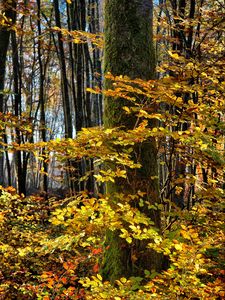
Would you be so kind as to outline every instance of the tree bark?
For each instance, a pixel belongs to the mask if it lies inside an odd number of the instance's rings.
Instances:
[[[43,56],[41,48],[41,37],[42,33],[41,24],[41,19],[40,15],[41,11],[41,4],[40,0],[37,0],[38,14],[37,24],[39,37],[38,38],[38,59],[40,76],[39,79],[39,93],[40,109],[40,113],[41,133],[42,141],[46,143],[46,129],[45,110],[45,98],[44,89],[45,79],[45,75],[42,56]],[[43,176],[43,182],[42,187],[43,191],[47,194],[48,188],[48,180],[47,176],[48,170],[48,165],[46,161],[44,159],[43,164],[44,173]],[[44,157],[46,153],[46,149],[44,147],[43,152]]]
[[[6,61],[6,57],[9,43],[10,33],[11,32],[10,27],[13,25],[15,17],[15,13],[16,1],[5,1],[1,0],[0,3],[0,13],[5,15],[7,21],[5,24],[1,24],[0,27],[0,113],[3,113],[4,107],[3,103],[4,99],[4,85],[5,77]],[[0,185],[4,185],[4,155],[2,151],[1,150],[3,148],[1,144],[0,145]]]
[[[68,138],[72,138],[73,134],[72,120],[71,113],[71,106],[68,87],[68,82],[66,68],[65,56],[62,33],[60,31],[57,33],[58,37],[59,57],[60,66],[61,72],[62,94],[63,102],[64,117],[65,121],[65,137]],[[61,29],[61,20],[60,15],[59,4],[58,0],[54,0],[55,18],[55,22],[57,27]]]
[[[14,104],[15,116],[19,119],[21,115],[21,104],[22,106],[21,100],[22,102],[21,96],[22,98],[21,91],[21,72],[18,53],[18,48],[16,34],[15,32],[12,32],[11,39],[12,48],[12,52],[13,58],[12,57],[13,65],[13,72],[14,92],[15,96],[14,97]],[[17,176],[18,188],[19,194],[23,194],[26,195],[26,170],[24,170],[23,165],[22,152],[18,150],[18,151],[15,152],[15,160],[17,172]],[[21,132],[20,130],[17,126],[15,129],[15,139],[17,144],[20,145],[22,141],[21,138]]]
[[[105,41],[104,72],[110,72],[114,75],[126,75],[133,79],[138,78],[146,80],[153,79],[155,75],[155,54],[152,37],[153,6],[152,1],[146,0],[105,0]],[[144,269],[160,271],[162,262],[161,255],[146,247],[149,241],[136,241],[135,245],[129,246],[124,239],[120,239],[118,231],[110,232],[106,235],[106,249],[102,269],[103,278],[113,282],[117,279],[123,276],[144,276]],[[148,201],[152,204],[159,202],[158,168],[157,161],[157,151],[154,139],[145,142],[135,147],[134,156],[140,157],[141,168],[135,171],[127,170],[128,174],[128,179],[126,183],[122,184],[108,184],[106,188],[108,194],[111,195],[116,192],[121,192],[125,194],[135,194],[138,190],[142,190],[146,195],[143,208],[139,207],[139,209],[154,222],[156,227],[160,230],[160,212],[149,210],[147,204]],[[127,101],[121,99],[109,97],[105,97],[104,102],[104,121],[105,127],[114,127],[121,126],[131,130],[136,122],[136,117],[129,117],[124,113],[123,106],[128,105]],[[135,265],[132,261],[131,249],[135,251],[136,257]],[[106,89],[110,87],[111,83],[106,80],[105,85]],[[152,121],[149,126],[156,126]]]

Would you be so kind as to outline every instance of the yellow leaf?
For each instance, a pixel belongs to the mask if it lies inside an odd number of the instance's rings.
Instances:
[[[97,89],[87,88],[86,87],[86,91],[94,94],[99,94],[100,90],[96,88]],[[79,39],[75,39],[74,42],[75,43],[80,43],[80,40]]]
[[[99,147],[102,145],[102,141],[100,141],[96,143],[96,146]]]
[[[62,215],[57,215],[57,219],[61,221],[64,221],[64,216]]]
[[[173,58],[179,60],[180,58],[180,57],[177,53],[173,53],[170,51],[168,51],[168,54]]]
[[[97,278],[101,281],[102,281],[102,276],[99,274],[97,274]]]
[[[182,249],[182,244],[175,244],[174,246],[176,250],[181,251]]]
[[[107,134],[111,134],[113,131],[113,129],[106,129],[105,132]]]
[[[100,293],[99,295],[104,299],[108,299],[108,292],[107,294],[105,293]]]
[[[190,240],[191,239],[189,234],[188,231],[182,230],[181,231],[181,235],[186,239]]]
[[[130,109],[126,106],[124,106],[123,109],[128,113],[130,113]]]
[[[0,223],[3,223],[4,221],[4,213],[2,211],[0,214]]]
[[[127,243],[131,244],[132,243],[132,239],[133,238],[129,237],[127,238],[126,239]]]
[[[201,146],[201,150],[203,150],[207,149],[208,145],[206,144],[202,144]]]

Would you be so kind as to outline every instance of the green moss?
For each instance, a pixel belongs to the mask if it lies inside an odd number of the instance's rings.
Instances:
[[[129,1],[125,0],[105,0],[105,42],[104,65],[104,73],[110,72],[115,75],[126,75],[134,79],[135,78],[150,79],[154,78],[155,60],[155,54],[152,41],[152,6],[145,3],[151,3],[151,1],[141,0],[142,1],[133,0]],[[120,126],[124,124],[128,127],[127,120],[127,116],[124,115],[121,108],[127,103],[123,100],[109,97],[105,99],[105,110],[104,119],[106,127],[116,126]],[[105,88],[109,87],[110,83],[106,81],[105,84]],[[130,126],[134,123],[130,119]]]
[[[113,283],[114,283],[116,279],[118,279],[122,277],[128,277],[132,274],[131,269],[130,249],[124,239],[119,238],[119,232],[117,231],[108,231],[107,233],[105,245],[106,247],[104,258],[104,259],[101,270],[101,274],[103,278],[109,280]]]
[[[126,75],[133,78],[137,77],[138,78],[149,79],[153,77],[155,65],[154,50],[152,40],[152,19],[151,6],[145,9],[146,4],[144,0],[138,1],[132,0],[128,2],[127,0],[105,0],[105,53],[104,62],[105,71],[109,71],[117,75]]]

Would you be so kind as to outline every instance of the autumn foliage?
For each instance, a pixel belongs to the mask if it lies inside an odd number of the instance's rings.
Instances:
[[[78,180],[85,183],[91,178],[94,182],[95,189],[91,191],[85,190],[73,194],[69,189],[65,197],[52,196],[48,197],[42,194],[29,196],[19,195],[14,187],[0,187],[0,258],[1,262],[0,275],[0,299],[90,299],[112,299],[116,300],[135,299],[197,299],[225,299],[224,278],[224,181],[225,169],[224,138],[225,126],[224,113],[225,109],[224,46],[224,16],[217,14],[218,6],[207,8],[207,4],[201,14],[201,18],[191,20],[179,17],[179,25],[185,33],[196,29],[196,53],[189,55],[172,49],[171,45],[175,41],[167,34],[154,36],[160,48],[161,62],[157,65],[158,79],[147,81],[109,74],[104,75],[112,84],[112,89],[89,88],[88,92],[123,99],[128,104],[123,107],[128,119],[131,115],[136,117],[136,124],[131,130],[123,127],[111,128],[98,127],[84,128],[74,138],[62,138],[34,143],[4,142],[3,132],[17,128],[24,134],[29,135],[32,131],[28,118],[15,116],[11,114],[0,114],[1,145],[13,154],[21,151],[32,153],[38,160],[47,162],[53,157],[68,171],[81,160],[92,161],[94,167],[81,176]],[[131,258],[134,268],[137,257],[133,245],[144,240],[149,241],[148,247],[162,254],[163,260],[163,269],[161,273],[145,270],[145,277],[119,278],[114,285],[102,278],[101,265],[108,247],[105,243],[105,236],[108,230],[117,230],[131,252]],[[127,180],[127,172],[135,172],[140,166],[139,158],[133,155],[138,146],[152,138],[156,140],[159,170],[160,200],[157,204],[147,203],[149,210],[160,210],[162,226],[161,231],[154,227],[155,223],[137,208],[144,205],[144,193],[141,188],[130,194],[117,193],[111,194],[103,193],[105,184]],[[101,36],[94,37],[88,33],[62,31],[65,40],[74,38],[76,43],[86,43],[88,39],[94,39],[95,44],[102,46]],[[164,14],[159,21],[162,27],[166,31],[176,25],[170,23]],[[149,126],[149,120],[155,120],[156,127]],[[197,32],[199,22],[201,22],[201,32]],[[59,27],[52,30],[59,31]]]

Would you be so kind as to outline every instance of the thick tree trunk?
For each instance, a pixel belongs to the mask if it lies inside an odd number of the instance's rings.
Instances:
[[[132,78],[141,78],[146,80],[153,79],[155,74],[155,56],[152,38],[152,18],[153,6],[152,1],[146,0],[105,0],[105,51],[104,62],[105,72],[110,72],[114,75],[126,75]],[[143,276],[145,269],[152,270],[161,270],[161,255],[147,248],[148,241],[137,241],[135,245],[129,246],[125,241],[119,237],[119,232],[108,232],[106,239],[106,244],[107,248],[102,267],[102,274],[104,278],[113,282],[117,279],[123,276]],[[154,140],[148,140],[135,148],[135,156],[140,158],[142,165],[140,169],[135,172],[128,170],[128,181],[123,184],[111,184],[107,186],[107,193],[121,192],[127,194],[132,194],[140,190],[146,193],[145,201],[153,204],[159,202],[158,170],[157,161],[157,150]],[[136,121],[136,117],[128,117],[123,111],[122,107],[129,105],[125,100],[109,97],[105,97],[104,123],[106,127],[124,126],[128,129],[132,129]],[[140,210],[146,215],[154,221],[156,227],[160,228],[160,212],[149,210],[146,203]],[[136,259],[135,264],[132,262],[131,249],[135,251]],[[104,87],[109,88],[111,83],[106,81]],[[156,126],[153,123],[149,126]]]

